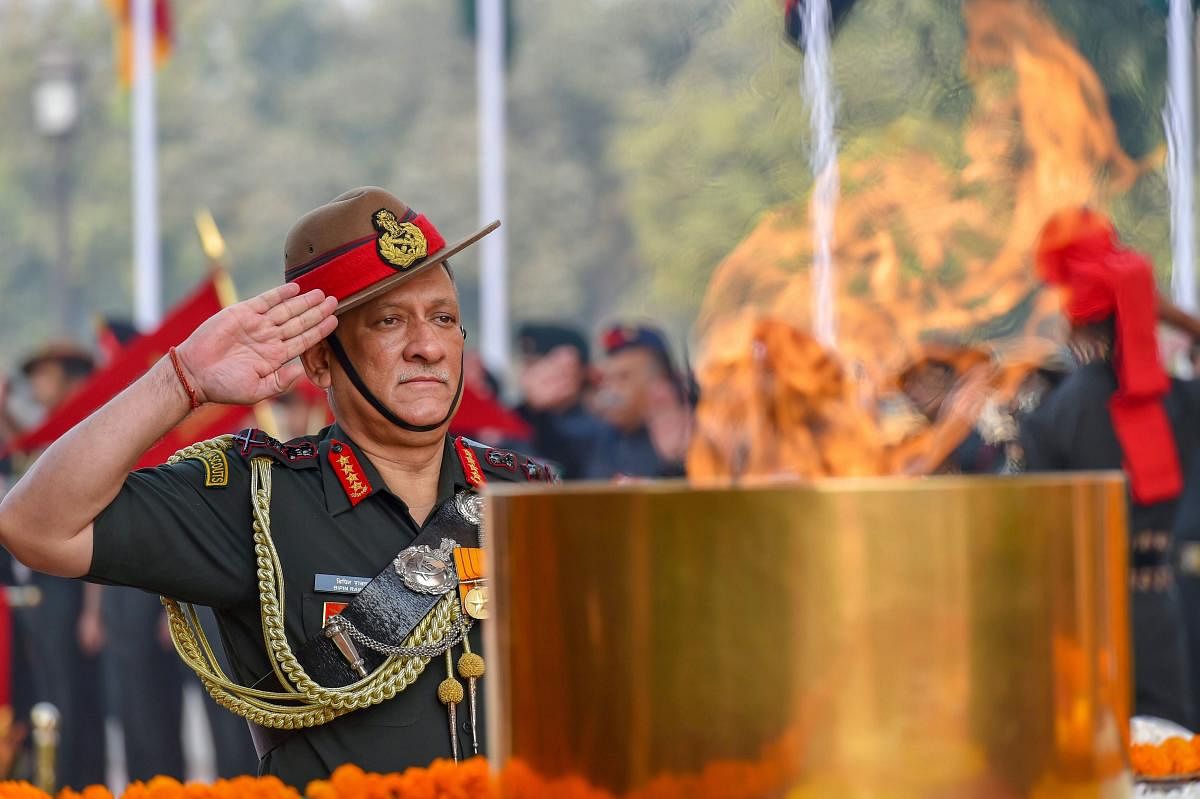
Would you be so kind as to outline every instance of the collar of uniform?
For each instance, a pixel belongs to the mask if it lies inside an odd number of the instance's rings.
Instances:
[[[369,487],[368,494],[363,499],[381,491],[388,491],[387,485],[370,459],[336,423],[328,428],[318,444],[318,454],[327,509],[333,516],[351,509],[353,505],[329,457],[329,452],[335,440],[350,448],[360,467]],[[437,501],[439,505],[458,491],[470,487],[451,440],[448,436],[444,444],[438,487]]]
[[[338,425],[334,424],[327,428],[318,445],[318,459],[319,460],[327,509],[333,515],[352,509],[353,504],[335,467],[330,459],[330,451],[336,442],[349,449],[351,454],[357,463],[368,489],[367,494],[358,500],[361,501],[381,490],[386,490],[386,484],[372,462],[358,446]]]
[[[454,440],[448,436],[445,442],[439,481],[437,500],[439,505],[459,491],[471,488],[471,484],[468,480],[454,444]]]

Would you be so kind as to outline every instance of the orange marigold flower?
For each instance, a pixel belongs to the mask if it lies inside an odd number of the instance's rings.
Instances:
[[[26,782],[8,781],[0,781],[0,799],[51,799],[46,793]]]
[[[242,776],[224,780],[219,780],[211,786],[209,792],[201,799],[301,799],[300,794],[293,788],[286,785],[276,777],[271,776],[263,777]]]
[[[1200,771],[1200,748],[1195,737],[1191,739],[1171,738],[1157,745],[1147,744],[1135,744],[1131,746],[1130,757],[1132,768],[1137,775],[1155,778],[1192,774]]]
[[[178,781],[173,778],[159,775],[146,782],[135,782],[130,784],[123,795],[123,799],[189,799],[185,795],[184,786]]]
[[[94,785],[84,788],[82,792],[78,792],[66,787],[58,792],[57,799],[114,799],[113,794],[104,786]]]
[[[1177,774],[1184,774],[1195,770],[1192,757],[1192,750],[1189,740],[1175,737],[1165,740],[1161,745],[1162,750],[1170,764],[1171,772]]]
[[[211,785],[202,783],[193,782],[180,784],[176,789],[173,785],[165,788],[172,791],[178,790],[183,799],[212,799],[219,795],[217,788],[217,784]],[[177,794],[171,793],[172,798]]]

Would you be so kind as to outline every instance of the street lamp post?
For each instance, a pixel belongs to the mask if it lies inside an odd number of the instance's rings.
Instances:
[[[53,198],[54,212],[51,225],[55,240],[54,257],[49,274],[52,306],[55,310],[57,333],[67,335],[76,327],[77,317],[73,294],[71,232],[71,162],[70,141],[77,126],[79,115],[78,68],[76,62],[63,50],[51,47],[39,62],[37,80],[33,94],[34,115],[37,129],[51,144],[53,152]]]

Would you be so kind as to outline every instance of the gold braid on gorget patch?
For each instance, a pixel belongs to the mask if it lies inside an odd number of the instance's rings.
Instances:
[[[253,537],[264,644],[281,691],[265,691],[242,685],[229,678],[219,664],[192,605],[161,596],[167,612],[172,640],[182,660],[195,672],[213,699],[225,708],[261,726],[288,729],[317,726],[349,712],[382,703],[412,684],[426,668],[429,658],[391,655],[372,673],[347,687],[323,688],[305,673],[286,638],[284,622],[284,578],[271,534],[270,517],[272,459],[257,456],[250,461],[250,488],[253,520]],[[461,625],[459,604],[452,592],[441,599],[404,641],[404,647],[437,647]],[[233,446],[233,435],[225,435],[181,449],[166,462],[170,465],[212,449],[224,452]]]

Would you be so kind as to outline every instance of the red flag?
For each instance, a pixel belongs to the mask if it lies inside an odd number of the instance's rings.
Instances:
[[[253,408],[245,406],[209,404],[202,407],[190,415],[161,439],[142,456],[134,468],[141,468],[161,465],[173,454],[188,445],[224,434],[255,426]]]
[[[469,383],[464,383],[460,405],[450,425],[451,434],[471,437],[525,439],[531,435],[531,429],[516,413],[508,409],[493,397],[483,395]]]
[[[133,81],[133,33],[132,0],[108,0],[108,5],[116,23],[114,40],[115,44],[117,69],[124,86],[130,86]],[[172,24],[169,0],[154,0],[153,14],[154,18],[155,48],[155,65],[159,66],[169,57],[172,47]]]
[[[175,308],[154,332],[134,339],[103,368],[98,371],[37,427],[11,441],[9,451],[28,452],[45,447],[64,434],[141,376],[173,346],[183,341],[204,321],[223,307],[231,292],[227,275],[218,271]]]
[[[99,361],[105,364],[110,363],[115,359],[122,349],[122,344],[106,321],[102,319],[97,332],[97,342],[96,347]]]
[[[140,335],[131,321],[122,318],[108,317],[97,317],[97,340],[96,344],[97,362],[100,366],[104,366],[112,362],[125,346]]]

